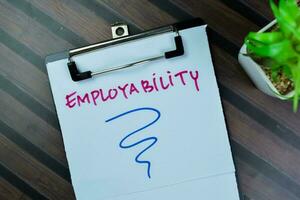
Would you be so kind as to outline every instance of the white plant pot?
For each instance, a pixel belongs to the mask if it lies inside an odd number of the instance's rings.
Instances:
[[[257,64],[251,57],[244,55],[247,53],[246,49],[246,45],[244,44],[240,50],[238,57],[239,62],[245,71],[258,89],[259,89],[263,92],[271,96],[284,100],[289,99],[294,96],[294,91],[291,92],[285,95],[281,95],[269,79],[259,64]],[[266,31],[276,24],[276,19],[259,31],[260,32],[264,32]]]

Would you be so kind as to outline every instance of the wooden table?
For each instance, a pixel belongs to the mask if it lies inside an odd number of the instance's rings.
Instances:
[[[211,49],[220,90],[238,176],[241,199],[274,200],[293,200],[300,199],[300,113],[294,114],[290,102],[283,102],[265,95],[255,88],[237,62],[237,54],[245,36],[250,31],[257,31],[273,19],[267,0],[139,0],[61,0],[0,0],[0,67],[0,118],[0,199],[74,199],[63,143],[51,94],[44,61],[45,56],[52,53],[112,38],[109,24],[120,21],[130,24],[131,33],[134,33],[194,17],[200,17],[208,23],[210,37]]]

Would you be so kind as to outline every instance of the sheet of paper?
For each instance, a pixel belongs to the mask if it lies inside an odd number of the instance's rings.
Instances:
[[[181,200],[185,199],[192,200],[197,200],[201,199],[208,200],[221,200],[225,199],[232,200],[239,200],[239,196],[237,188],[235,175],[231,173],[228,174],[206,178],[198,179],[194,181],[190,181],[177,184],[148,191],[135,193],[127,195],[123,195],[119,197],[106,199],[107,200],[149,200],[158,199],[165,200],[163,199]]]
[[[199,180],[192,185],[199,186],[199,190],[206,191],[201,179],[227,174],[234,176],[235,171],[232,159],[224,118],[207,39],[205,25],[180,31],[184,43],[185,55],[177,58],[160,60],[144,64],[134,68],[120,71],[78,82],[72,82],[67,67],[67,59],[48,63],[47,67],[54,99],[62,132],[73,185],[77,199],[104,199],[117,197],[122,200],[122,195],[148,191],[160,191],[164,188],[171,193],[176,193],[181,184]],[[90,53],[78,56],[74,58],[81,71],[89,70],[94,71],[104,68],[120,65],[161,54],[174,48],[174,32],[160,35],[118,45]],[[236,191],[235,181],[231,181],[232,184],[226,185],[232,191]],[[231,195],[222,199],[232,200]]]

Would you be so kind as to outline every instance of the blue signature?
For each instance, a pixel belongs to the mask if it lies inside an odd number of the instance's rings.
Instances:
[[[126,149],[131,148],[144,142],[148,141],[152,141],[152,143],[146,148],[139,153],[135,158],[135,162],[141,164],[146,164],[147,166],[147,172],[148,178],[151,178],[151,172],[150,174],[151,168],[151,162],[146,160],[141,160],[139,159],[141,155],[153,146],[158,140],[156,137],[149,137],[141,140],[137,142],[130,145],[126,145],[125,146],[124,141],[133,135],[152,125],[157,122],[161,115],[159,111],[156,109],[148,107],[144,107],[146,108],[139,108],[128,111],[111,118],[105,121],[105,122],[109,122],[121,117],[127,115],[131,113],[142,111],[152,111],[156,113],[158,115],[157,116],[153,121],[138,129],[130,133],[120,141],[119,146],[121,148]]]

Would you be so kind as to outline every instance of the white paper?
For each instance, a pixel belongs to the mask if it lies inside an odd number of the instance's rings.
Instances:
[[[232,200],[239,199],[235,179],[235,173],[221,104],[207,39],[205,25],[180,31],[185,49],[185,56],[169,59],[164,59],[144,64],[136,67],[78,82],[72,82],[67,66],[67,59],[52,62],[47,64],[49,77],[62,132],[73,185],[77,199],[99,200],[110,199],[124,200],[145,199],[164,199],[168,196],[177,199],[184,196],[188,199],[221,199],[213,191],[218,190],[224,200]],[[95,71],[108,67],[121,65],[157,55],[174,49],[174,32],[160,35],[118,45],[75,57],[76,64],[82,72],[88,70]],[[109,91],[114,99],[102,100],[101,93],[105,97]],[[142,82],[147,80],[152,87],[143,88]],[[137,132],[132,132],[149,124],[149,126]],[[156,81],[158,92],[154,87]],[[160,76],[163,82],[163,87],[160,81]],[[65,95],[69,95],[68,102]]]

